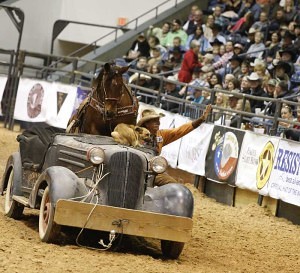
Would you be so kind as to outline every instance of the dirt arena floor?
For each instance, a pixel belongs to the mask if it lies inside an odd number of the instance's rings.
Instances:
[[[300,226],[296,226],[284,219],[276,218],[267,210],[255,204],[248,205],[242,208],[235,208],[220,204],[198,192],[190,183],[188,188],[193,192],[195,201],[194,224],[191,240],[186,244],[182,254],[178,260],[164,260],[156,243],[148,243],[141,241],[128,243],[119,251],[95,251],[77,246],[73,239],[62,237],[61,244],[48,244],[40,242],[38,235],[38,215],[25,209],[24,219],[18,221],[7,218],[3,214],[3,197],[0,197],[0,228],[1,232],[0,241],[0,272],[40,273],[75,272],[85,273],[100,272],[120,272],[148,273],[157,272],[161,273],[210,272],[216,273],[221,272],[300,272]],[[0,179],[3,173],[8,156],[18,149],[18,144],[15,140],[18,132],[12,132],[0,127]]]

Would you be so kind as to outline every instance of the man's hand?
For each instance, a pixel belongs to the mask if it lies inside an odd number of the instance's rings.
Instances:
[[[204,120],[206,120],[212,109],[212,105],[210,104],[208,105],[207,105],[204,111],[202,116]]]
[[[207,118],[209,114],[210,113],[212,108],[211,104],[210,104],[208,105],[207,105],[202,116],[192,122],[192,126],[195,128],[196,128],[202,124]]]

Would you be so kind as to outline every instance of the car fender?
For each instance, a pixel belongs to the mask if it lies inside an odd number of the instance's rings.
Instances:
[[[31,207],[36,207],[38,193],[40,189],[44,189],[48,186],[49,188],[51,201],[54,205],[60,199],[70,199],[78,197],[85,196],[88,192],[88,191],[85,185],[77,176],[77,175],[70,170],[64,167],[60,166],[53,166],[46,169],[39,177],[34,187],[30,196],[30,201]]]
[[[22,181],[22,168],[21,157],[19,152],[16,152],[9,156],[9,157],[7,161],[6,167],[3,175],[2,178],[0,186],[0,192],[2,196],[4,194],[3,193],[7,186],[9,176],[12,169],[14,170],[13,183],[13,195],[22,195],[21,187]]]
[[[183,185],[174,183],[170,183],[159,187],[151,188],[147,188],[145,193],[143,209],[149,211],[160,213],[173,215],[187,217],[192,218],[194,205],[194,201],[193,196],[189,189]]]

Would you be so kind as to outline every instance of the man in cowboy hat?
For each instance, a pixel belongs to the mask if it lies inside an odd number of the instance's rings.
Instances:
[[[250,84],[251,95],[256,96],[262,96],[264,93],[264,91],[262,87],[262,80],[259,75],[255,72],[252,72],[247,78]],[[261,108],[261,110],[264,106],[264,101],[262,101],[254,99],[250,99],[251,111],[251,112],[255,113],[255,108]]]
[[[160,130],[160,118],[165,115],[161,113],[157,113],[151,109],[146,109],[141,113],[141,117],[136,125],[138,126],[147,128],[150,132],[152,137],[152,142],[151,144],[154,149],[156,149],[157,154],[160,154],[162,147],[184,136],[198,127],[206,120],[211,110],[211,105],[207,105],[204,112],[202,116],[195,120],[186,123],[177,128],[167,129]],[[157,176],[155,180],[155,185],[160,186],[170,183],[177,183],[177,181],[172,177],[165,173]]]

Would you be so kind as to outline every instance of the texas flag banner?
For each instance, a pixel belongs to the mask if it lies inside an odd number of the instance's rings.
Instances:
[[[199,127],[194,130],[182,138],[178,159],[178,168],[197,175],[204,176],[205,172],[205,160],[210,141],[214,126],[212,124],[208,124],[204,123]]]

